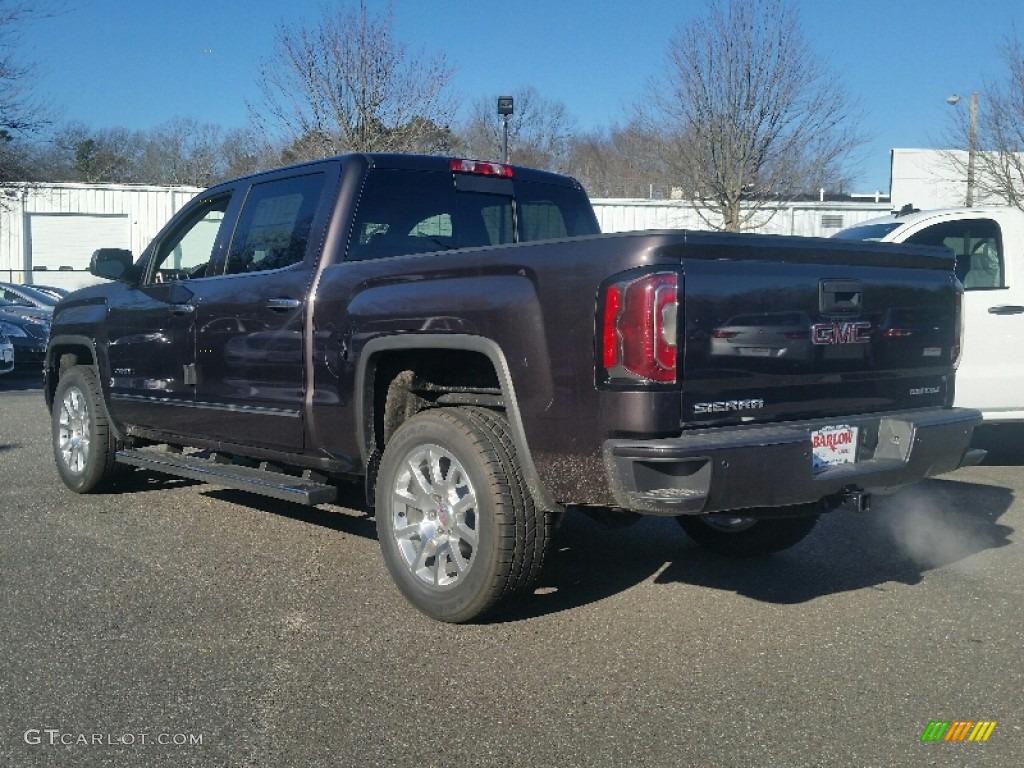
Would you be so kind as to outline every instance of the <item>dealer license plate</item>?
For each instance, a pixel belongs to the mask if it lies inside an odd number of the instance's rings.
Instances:
[[[772,356],[774,349],[763,347],[741,347],[739,350],[741,356],[767,357]]]
[[[854,426],[842,425],[836,425],[822,428],[811,433],[814,470],[819,470],[834,466],[856,462],[858,428]]]

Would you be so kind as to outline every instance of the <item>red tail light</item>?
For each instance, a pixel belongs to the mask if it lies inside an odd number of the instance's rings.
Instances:
[[[629,282],[612,284],[605,289],[600,333],[602,365],[608,378],[640,379],[662,383],[674,383],[677,379],[677,300],[678,282],[676,273],[655,273]]]

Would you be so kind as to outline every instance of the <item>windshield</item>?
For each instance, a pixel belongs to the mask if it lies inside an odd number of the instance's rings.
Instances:
[[[901,226],[902,222],[894,220],[890,222],[873,223],[855,226],[839,231],[832,235],[833,238],[840,239],[867,241],[880,241],[888,234]]]

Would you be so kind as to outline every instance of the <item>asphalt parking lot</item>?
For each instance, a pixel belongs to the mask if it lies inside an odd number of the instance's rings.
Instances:
[[[610,530],[579,514],[568,514],[534,598],[498,622],[473,626],[440,625],[415,613],[392,587],[379,555],[372,516],[357,506],[314,509],[136,472],[119,493],[76,497],[61,486],[50,455],[48,419],[35,376],[0,377],[0,654],[0,766],[559,766],[1024,766],[1024,558],[1022,554],[1024,431],[986,430],[977,441],[994,450],[987,462],[878,501],[869,513],[832,512],[802,544],[774,557],[738,562],[707,554],[688,541],[672,520],[649,519],[631,528]],[[986,742],[921,742],[931,721],[996,721]]]

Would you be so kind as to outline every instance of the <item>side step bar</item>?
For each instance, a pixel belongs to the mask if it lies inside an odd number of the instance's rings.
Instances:
[[[333,502],[338,494],[335,486],[319,482],[308,471],[304,477],[293,476],[266,468],[265,464],[258,468],[219,462],[216,455],[206,458],[178,453],[160,453],[152,451],[123,449],[116,453],[116,461],[162,473],[201,481],[271,497],[311,505]]]

